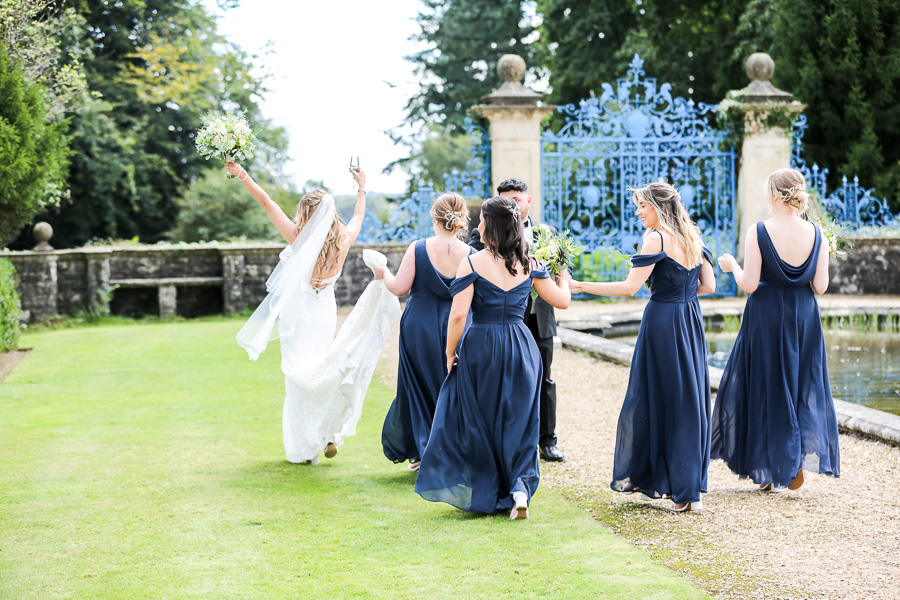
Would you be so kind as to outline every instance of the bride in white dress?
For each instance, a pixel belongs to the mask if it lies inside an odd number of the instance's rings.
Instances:
[[[283,436],[286,459],[290,462],[318,464],[318,454],[324,450],[326,458],[334,457],[343,440],[353,434],[360,417],[364,398],[380,353],[390,332],[391,322],[400,316],[398,299],[387,291],[381,279],[369,284],[335,338],[336,308],[334,284],[340,275],[350,248],[358,237],[365,214],[365,174],[358,168],[349,169],[359,186],[353,218],[344,226],[336,212],[333,197],[321,189],[304,194],[293,222],[238,163],[226,163],[226,170],[237,177],[254,198],[267,212],[276,228],[289,244],[281,254],[280,261],[267,282],[267,296],[237,335],[237,341],[255,361],[271,339],[280,338],[286,395],[283,411]],[[386,264],[385,256],[365,249],[364,258],[369,267]]]

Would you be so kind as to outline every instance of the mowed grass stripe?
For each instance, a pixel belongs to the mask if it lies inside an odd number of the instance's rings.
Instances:
[[[371,385],[358,434],[347,441],[336,458],[314,467],[286,463],[281,446],[282,380],[277,342],[254,364],[232,340],[241,322],[231,319],[65,329],[26,334],[22,344],[35,349],[0,387],[0,598],[618,598],[704,598],[701,592],[617,537],[546,487],[537,491],[529,522],[510,522],[503,516],[477,516],[421,500],[412,490],[416,474],[383,458],[380,443],[381,424],[394,392],[379,384]]]

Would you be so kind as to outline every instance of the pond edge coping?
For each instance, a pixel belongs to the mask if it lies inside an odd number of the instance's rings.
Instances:
[[[833,398],[839,429],[850,431],[893,445],[900,446],[900,416]],[[608,338],[560,325],[557,333],[563,346],[578,351],[586,351],[598,357],[623,366],[631,366],[634,347]],[[619,325],[639,323],[643,310],[592,316],[580,319],[561,320],[560,323],[572,324],[581,329],[608,329]],[[742,309],[723,308],[704,311],[704,317],[734,316],[742,314]],[[722,369],[710,365],[709,370],[711,390],[717,391],[723,373]],[[844,307],[834,310],[821,310],[830,316],[840,316],[871,311],[871,309],[856,311]],[[879,314],[900,312],[897,307],[886,310],[880,310]]]

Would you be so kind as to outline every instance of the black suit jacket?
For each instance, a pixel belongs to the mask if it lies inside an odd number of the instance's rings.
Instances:
[[[526,322],[531,311],[532,302],[534,302],[535,308],[535,313],[533,317],[536,323],[538,335],[542,338],[551,338],[557,334],[557,324],[553,307],[543,299],[539,297],[533,300],[529,294],[526,310]],[[468,243],[472,247],[479,251],[484,249],[479,230],[473,229]]]

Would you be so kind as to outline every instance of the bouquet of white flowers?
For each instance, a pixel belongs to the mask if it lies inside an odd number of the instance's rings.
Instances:
[[[202,119],[203,127],[197,134],[195,141],[196,147],[199,153],[208,159],[214,157],[228,162],[253,158],[256,147],[255,143],[256,137],[251,130],[248,122],[243,115],[208,112]],[[229,174],[229,178],[235,177]]]
[[[583,247],[576,243],[567,230],[561,234],[555,232],[547,225],[540,223],[534,226],[536,237],[531,249],[533,257],[546,268],[548,272],[554,279],[562,272],[572,267],[573,259],[583,252]],[[532,288],[531,292],[532,298],[536,298],[537,292]]]

